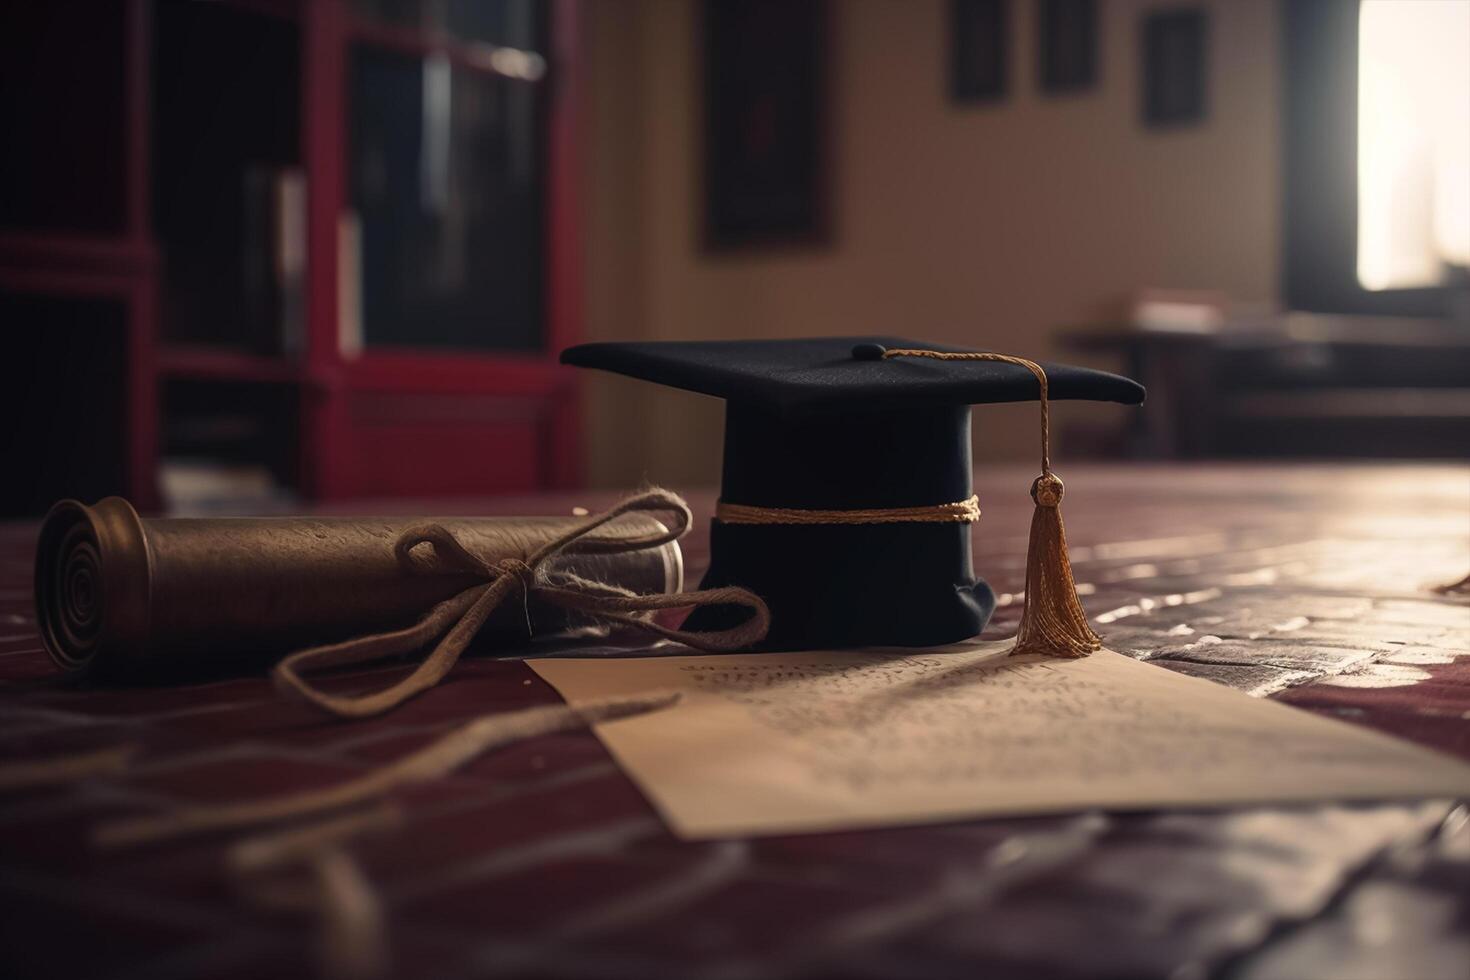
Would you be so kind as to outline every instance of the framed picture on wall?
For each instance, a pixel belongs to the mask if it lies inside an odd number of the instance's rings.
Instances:
[[[1038,9],[1038,28],[1037,32],[1039,81],[1041,89],[1048,94],[1068,94],[1081,92],[1094,88],[1098,80],[1098,64],[1097,3],[1093,0],[1041,0]]]
[[[999,101],[1005,97],[1008,89],[1010,0],[950,0],[951,94],[954,101],[961,103],[983,103]]]
[[[1208,16],[1200,7],[1158,11],[1145,15],[1142,28],[1143,52],[1143,81],[1142,112],[1145,125],[1158,128],[1184,126],[1199,123],[1205,118],[1207,106],[1207,50]]]
[[[737,3],[706,0],[702,9],[704,72],[704,233],[706,247],[717,250],[787,244],[820,244],[830,240],[827,61],[828,9],[824,0],[743,0]]]

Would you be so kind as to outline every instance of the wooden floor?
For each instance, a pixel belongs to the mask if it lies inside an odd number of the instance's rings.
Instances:
[[[1312,977],[1462,978],[1470,951],[1470,816],[1459,802],[1244,809],[1225,813],[1100,813],[786,838],[680,844],[589,733],[550,735],[485,756],[448,778],[397,794],[405,824],[352,845],[389,910],[387,935],[397,976],[709,977],[1134,977],[1278,980]],[[1429,591],[1470,571],[1470,467],[1204,466],[1187,468],[1070,468],[1065,514],[1082,601],[1111,648],[1158,664],[1470,757],[1470,600]],[[83,690],[60,683],[37,641],[29,587],[33,526],[0,528],[0,765],[121,745],[143,748],[127,772],[57,788],[0,793],[0,975],[146,978],[309,975],[314,969],[313,922],[244,905],[222,874],[223,837],[103,854],[87,846],[87,831],[105,818],[190,802],[238,799],[336,781],[402,755],[468,717],[558,700],[521,662],[480,658],[461,664],[449,682],[380,720],[329,722],[252,677],[170,688]],[[1002,597],[992,633],[1005,636],[1016,624],[1029,516],[1028,471],[977,473],[984,516],[975,531],[976,566]],[[435,504],[452,512],[556,513],[608,504],[615,494]],[[685,543],[692,575],[705,564],[703,533]],[[395,669],[343,679],[343,687],[380,685]],[[690,495],[701,521],[711,512],[711,494]]]

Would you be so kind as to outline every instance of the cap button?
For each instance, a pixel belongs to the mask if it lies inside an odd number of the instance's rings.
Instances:
[[[882,360],[887,350],[884,345],[873,343],[861,343],[853,346],[851,350],[852,357],[857,360],[871,361]]]

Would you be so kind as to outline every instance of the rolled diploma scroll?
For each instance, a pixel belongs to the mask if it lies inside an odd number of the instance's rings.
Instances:
[[[412,624],[434,606],[485,579],[441,569],[427,544],[414,549],[412,570],[399,565],[393,546],[402,530],[428,520],[446,527],[467,549],[489,561],[527,555],[542,543],[586,519],[573,517],[406,518],[400,517],[141,519],[128,501],[111,496],[90,507],[70,499],[53,506],[41,526],[35,568],[37,619],[46,650],[66,671],[97,671],[107,676],[152,675],[185,666],[202,667],[201,659],[246,655],[278,657],[299,648]],[[579,552],[576,542],[546,564],[549,574],[568,573],[642,593],[678,592],[682,587],[682,556],[676,541],[657,547],[617,553]],[[532,601],[507,603],[491,620],[488,633],[525,638],[528,615],[533,632],[541,636],[579,625],[564,611]],[[664,525],[645,514],[629,513],[587,536],[591,541],[664,531]]]

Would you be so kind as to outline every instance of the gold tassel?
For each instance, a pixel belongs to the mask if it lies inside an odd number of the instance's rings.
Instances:
[[[1064,525],[1059,507],[1063,494],[1063,482],[1048,470],[1033,482],[1031,493],[1036,506],[1032,521],[1028,551],[1024,609],[1012,655],[1039,654],[1069,657],[1080,657],[1101,648],[1101,639],[1090,627],[1077,595],[1066,544]]]
[[[947,360],[970,360],[1000,362],[1026,367],[1037,379],[1040,388],[1042,472],[1032,484],[1031,493],[1036,505],[1031,527],[1027,561],[1025,604],[1012,655],[1037,654],[1072,658],[1081,657],[1101,648],[1102,640],[1091,628],[1077,596],[1059,507],[1063,494],[1063,482],[1051,472],[1049,457],[1049,385],[1044,369],[1034,361],[1004,354],[969,352],[945,352],[922,349],[886,349],[884,359],[903,356]]]

